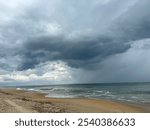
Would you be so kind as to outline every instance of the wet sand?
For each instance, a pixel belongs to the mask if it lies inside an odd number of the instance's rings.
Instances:
[[[87,113],[135,113],[149,113],[150,111],[150,104],[134,104],[115,101],[106,100],[100,99],[78,99],[72,98],[74,99],[65,99],[59,98],[61,99],[51,98],[45,97],[45,95],[40,93],[20,90],[10,89],[0,89],[0,113],[80,113],[78,112]]]

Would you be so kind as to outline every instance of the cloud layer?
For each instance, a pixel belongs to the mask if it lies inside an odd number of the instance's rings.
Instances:
[[[118,82],[139,81],[150,81],[148,77],[150,72],[148,67],[150,64],[148,57],[150,49],[149,48],[150,40],[149,42],[150,34],[150,20],[149,16],[150,10],[149,6],[150,2],[149,0],[125,0],[127,1],[119,0],[65,0],[34,0],[30,1],[10,0],[7,1],[1,0],[0,5],[0,15],[1,19],[0,24],[0,81],[2,85],[5,84],[12,83],[16,84],[21,82],[31,84],[36,82],[39,83],[69,83],[92,82]],[[51,71],[53,64],[58,64],[58,68]],[[66,69],[62,75],[62,71],[58,71],[62,66]],[[143,64],[144,59],[146,59],[146,65]]]

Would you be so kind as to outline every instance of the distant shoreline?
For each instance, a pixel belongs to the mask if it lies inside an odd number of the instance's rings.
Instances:
[[[45,95],[37,92],[28,91],[12,89],[0,89],[0,112],[3,113],[26,113],[24,112],[31,113],[71,113],[69,112],[76,113],[80,112],[87,113],[94,113],[98,112],[107,113],[105,112],[112,113],[120,113],[124,112],[139,113],[146,113],[150,112],[150,106],[149,104],[145,105],[135,104],[128,103],[115,101],[100,99],[91,99],[71,98],[53,98],[45,97]]]

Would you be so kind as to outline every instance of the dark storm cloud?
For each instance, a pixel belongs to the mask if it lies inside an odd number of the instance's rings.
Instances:
[[[80,4],[75,4],[76,9],[71,5],[75,2],[69,2],[70,8],[63,8],[66,6],[60,6],[59,10],[63,10],[58,15],[54,16],[55,12],[50,15],[43,12],[50,10],[46,5],[44,11],[35,11],[40,7],[36,6],[28,11],[23,17],[27,23],[26,19],[29,19],[29,23],[30,31],[40,31],[35,33],[30,33],[34,35],[23,43],[23,49],[20,55],[24,59],[21,64],[18,68],[21,70],[33,68],[38,64],[42,62],[54,60],[62,60],[68,63],[72,67],[86,68],[91,69],[87,66],[92,66],[90,65],[101,61],[107,57],[116,54],[124,52],[130,48],[128,42],[141,39],[148,38],[150,33],[150,27],[148,13],[150,11],[146,6],[149,5],[149,1],[145,0],[141,3],[138,1],[126,11],[122,11],[123,9],[119,8],[112,12],[112,16],[110,12],[116,5],[121,5],[122,8],[123,6],[122,2],[118,1],[112,2],[103,6],[103,8],[99,8],[96,5],[96,10],[90,8],[90,13],[86,10],[87,4],[82,3],[80,7]],[[50,21],[53,17],[56,20],[65,27],[66,31],[70,31],[70,29],[74,29],[73,31],[80,27],[82,29],[90,27],[89,22],[90,21],[94,24],[92,26],[94,30],[91,35],[96,34],[92,39],[89,34],[85,37],[77,39],[73,39],[69,40],[66,38],[69,34],[65,32],[65,36],[48,36],[47,34],[40,36],[35,35],[41,32],[40,28],[36,29],[36,20],[38,24],[44,21],[42,19]],[[97,10],[97,14],[93,14],[93,18],[97,18],[97,20],[95,21],[90,20],[90,17],[88,18],[87,14],[84,15],[84,19],[78,14],[82,6],[85,5],[85,9],[88,14]],[[104,32],[101,32],[101,26],[105,26],[105,21],[109,25]],[[117,18],[110,23],[109,24],[110,17],[115,17],[115,14]],[[118,16],[116,13],[118,10],[124,12]],[[99,15],[98,11],[102,11],[104,13]],[[130,1],[123,3],[127,6]],[[69,9],[73,13],[69,15]],[[109,17],[105,17],[103,16],[107,14],[107,12]],[[77,15],[80,19],[75,19]],[[62,18],[63,14],[66,19]],[[86,34],[86,31],[81,32]],[[143,10],[145,7],[147,11]],[[140,13],[142,15],[137,15]],[[95,31],[96,27],[98,29]],[[28,14],[30,11],[30,15]],[[66,11],[66,15],[64,14]],[[46,18],[50,17],[50,19]],[[33,26],[32,28],[30,24]]]
[[[130,46],[126,44],[121,45],[120,42],[110,38],[106,37],[102,37],[95,39],[84,39],[76,41],[71,41],[66,39],[62,37],[38,37],[40,38],[32,39],[30,40],[25,43],[24,50],[22,51],[22,55],[24,60],[22,64],[19,69],[24,69],[33,68],[39,63],[47,61],[62,60],[66,62],[72,67],[79,67],[84,68],[88,67],[88,65],[89,61],[97,57],[98,57],[98,60],[101,60],[108,56],[119,53],[123,52],[129,48]]]

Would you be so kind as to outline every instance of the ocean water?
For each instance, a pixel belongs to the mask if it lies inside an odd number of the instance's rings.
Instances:
[[[19,87],[15,89],[22,89],[30,91],[37,91],[43,93],[45,93],[47,97],[58,98],[82,98],[101,99],[106,99],[115,100],[132,102],[143,103],[150,103],[150,83],[102,83],[98,84],[79,84],[61,85],[34,86]]]

